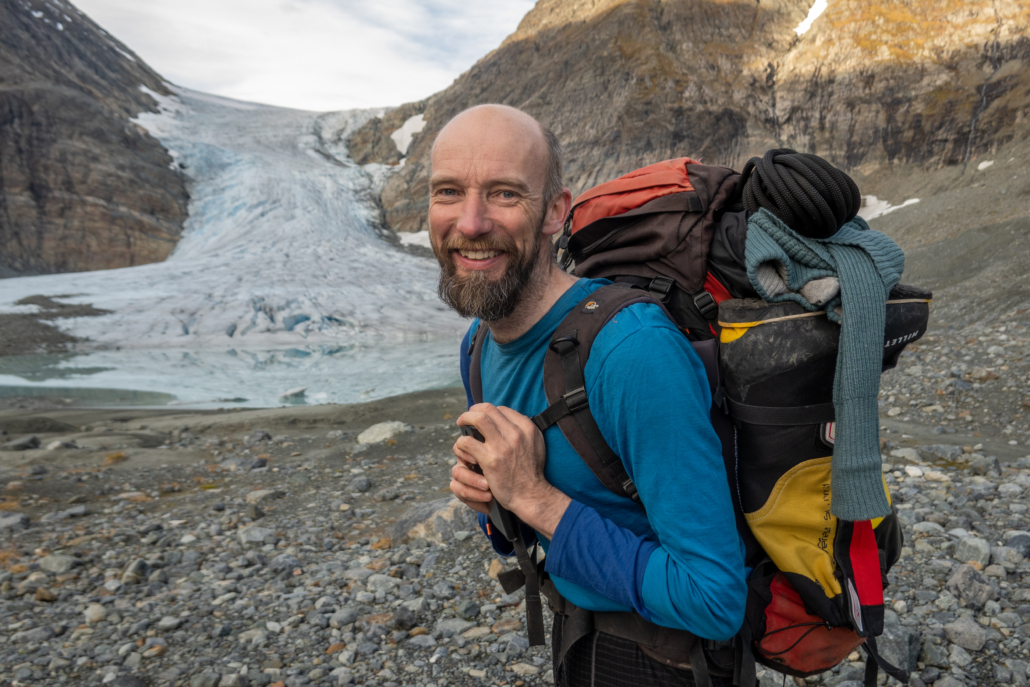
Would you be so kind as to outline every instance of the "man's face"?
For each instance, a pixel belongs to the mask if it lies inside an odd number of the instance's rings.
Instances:
[[[440,297],[461,315],[495,322],[514,312],[531,283],[541,255],[541,230],[547,215],[543,197],[547,152],[539,130],[531,120],[527,123],[504,112],[478,111],[467,113],[448,125],[439,135],[433,153],[429,216],[431,244],[441,266]]]

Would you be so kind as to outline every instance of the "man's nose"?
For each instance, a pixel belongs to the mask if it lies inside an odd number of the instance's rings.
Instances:
[[[473,238],[486,233],[491,229],[491,223],[487,218],[488,204],[477,194],[469,194],[462,205],[461,214],[455,228],[466,237]]]

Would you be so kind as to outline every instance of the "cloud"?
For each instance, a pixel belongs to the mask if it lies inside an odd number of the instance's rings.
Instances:
[[[444,88],[510,34],[533,4],[533,0],[318,0],[181,0],[160,2],[133,0],[79,0],[76,5],[172,83],[223,96],[289,107],[319,111],[394,105],[423,98]]]

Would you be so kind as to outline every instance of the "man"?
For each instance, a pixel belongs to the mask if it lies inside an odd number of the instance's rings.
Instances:
[[[441,266],[440,294],[461,316],[479,318],[472,325],[487,327],[482,357],[483,403],[471,406],[457,424],[478,428],[485,441],[462,436],[455,442],[451,489],[459,499],[482,515],[494,497],[532,529],[547,553],[545,568],[556,588],[570,604],[593,611],[633,611],[656,624],[716,640],[732,638],[742,624],[745,595],[744,569],[719,442],[708,420],[711,400],[702,364],[687,341],[657,305],[640,303],[623,310],[596,337],[586,368],[586,387],[592,412],[607,442],[619,454],[647,509],[646,516],[636,504],[605,489],[555,426],[542,434],[529,418],[547,407],[542,372],[544,354],[553,331],[572,307],[607,281],[579,280],[561,270],[552,257],[550,237],[560,230],[571,206],[571,192],[561,184],[561,149],[554,135],[525,113],[508,107],[486,104],[460,113],[441,130],[433,147],[429,218],[432,246]],[[597,631],[573,646],[555,672],[557,684],[692,685],[692,673],[653,661],[632,641]],[[555,616],[554,641],[561,635],[563,618]]]

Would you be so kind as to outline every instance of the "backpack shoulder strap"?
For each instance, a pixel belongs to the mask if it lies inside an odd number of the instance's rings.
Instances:
[[[481,322],[475,332],[471,334],[468,351],[470,359],[469,370],[469,384],[470,390],[474,404],[482,403],[483,399],[481,367],[481,362],[483,346],[486,338],[484,332],[486,328]]]
[[[648,293],[624,284],[611,284],[600,288],[582,300],[557,327],[551,339],[544,363],[544,385],[549,407],[532,419],[541,432],[557,423],[568,442],[607,489],[618,495],[629,498],[643,507],[639,495],[620,458],[606,442],[590,410],[585,384],[584,369],[597,334],[618,312],[635,303],[653,303],[665,308]]]

